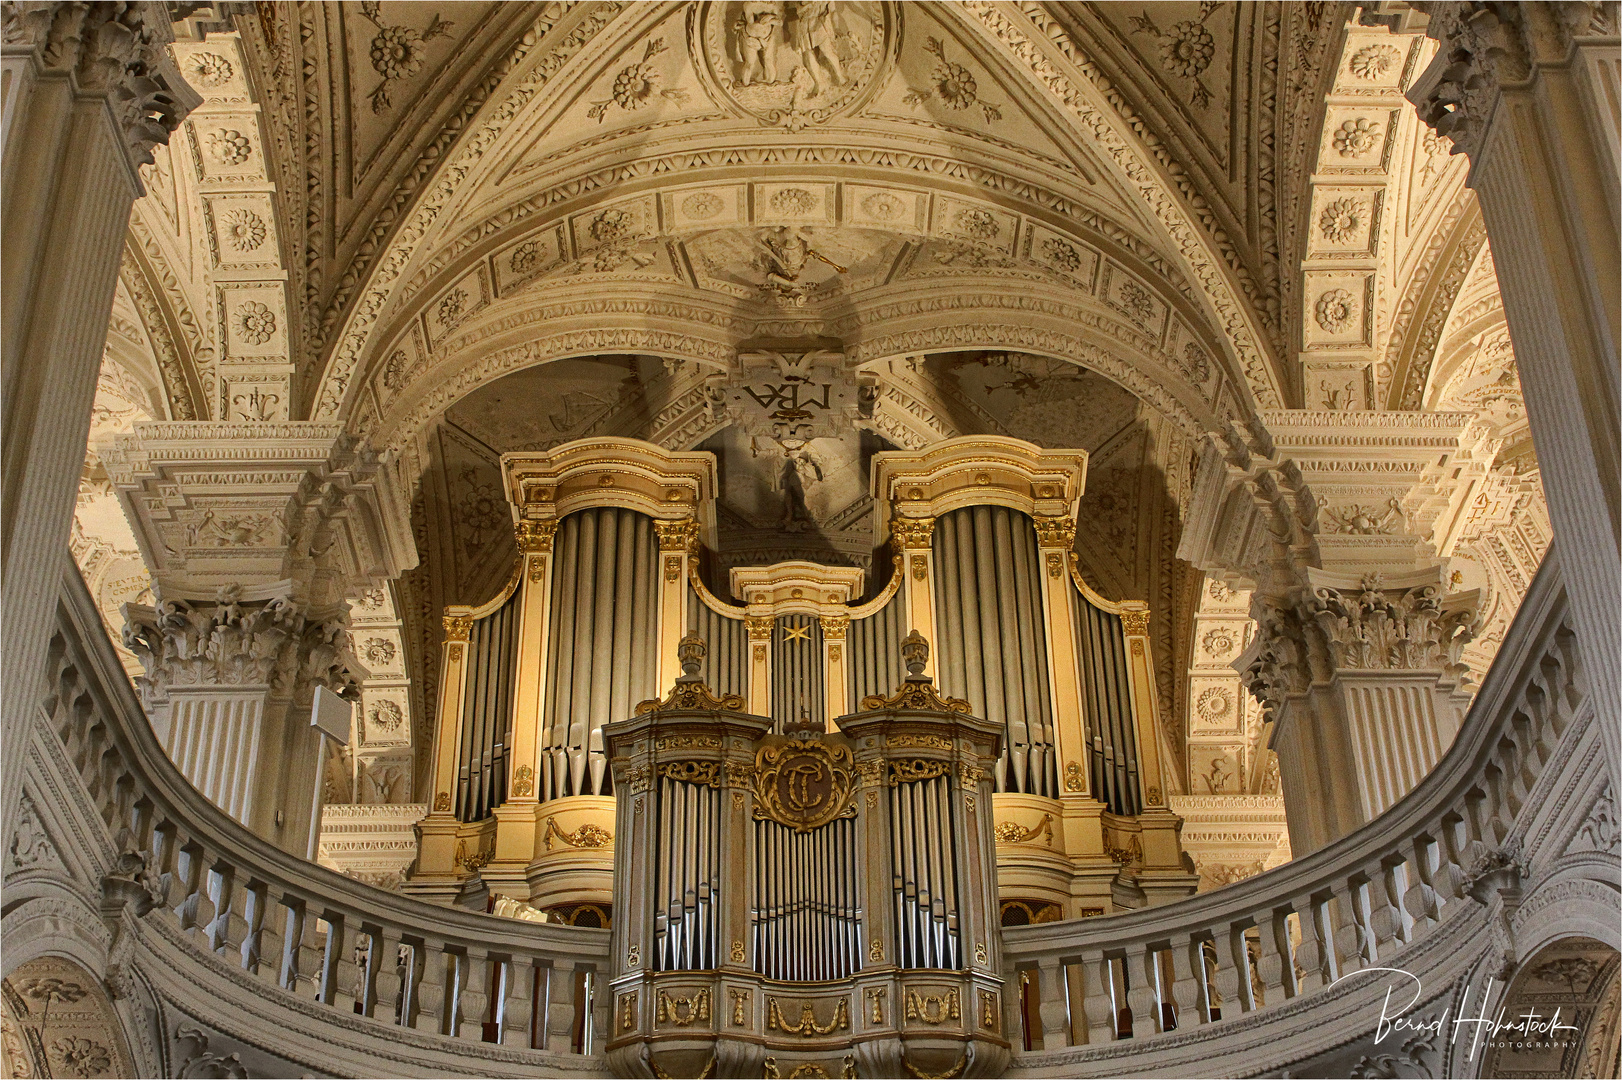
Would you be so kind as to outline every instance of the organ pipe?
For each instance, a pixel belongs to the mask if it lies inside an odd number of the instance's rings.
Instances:
[[[824,658],[822,633],[819,622],[815,617],[804,615],[788,615],[777,618],[773,629],[771,712],[779,731],[806,720],[820,728],[826,716]]]
[[[713,610],[701,600],[696,591],[689,584],[688,607],[688,633],[705,640],[708,651],[700,670],[705,682],[719,694],[747,694],[749,677],[749,650],[746,626],[741,617],[730,618]]]
[[[554,542],[556,569],[553,575],[545,705],[541,735],[541,799],[607,792],[601,725],[630,714],[636,703],[655,695],[658,548],[649,517],[634,511],[601,506],[579,511],[561,519]]]
[[[848,684],[850,688],[848,699],[853,705],[868,695],[889,694],[904,679],[905,671],[901,661],[900,644],[910,628],[905,625],[905,605],[893,599],[869,617],[852,619],[849,632]]]
[[[1135,721],[1127,663],[1126,644],[1120,615],[1104,611],[1082,596],[1075,606],[1074,622],[1081,645],[1080,656],[1088,721],[1087,739],[1094,795],[1114,813],[1125,815],[1140,813],[1142,804]]]
[[[1051,696],[1037,538],[1029,516],[1004,507],[980,505],[953,510],[937,519],[933,539],[941,682],[945,695],[967,698],[974,712],[1004,727],[1006,734],[1004,755],[997,768],[996,789],[1054,797],[1058,794]]]
[[[456,811],[459,820],[474,821],[485,817],[506,799],[507,751],[511,743],[513,685],[516,665],[518,594],[516,590],[495,612],[473,622],[469,632],[463,718],[457,776]]]

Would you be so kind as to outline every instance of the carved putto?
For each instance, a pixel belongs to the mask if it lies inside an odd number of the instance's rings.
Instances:
[[[859,106],[878,88],[880,70],[892,62],[897,36],[894,6],[862,0],[733,0],[703,4],[690,23],[695,55],[702,58],[701,71],[716,96],[763,123],[798,130],[810,124],[819,124]]]

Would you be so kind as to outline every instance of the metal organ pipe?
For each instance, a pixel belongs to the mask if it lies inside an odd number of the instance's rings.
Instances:
[[[1058,795],[1051,693],[1042,598],[1041,564],[1034,527],[1026,514],[999,506],[971,506],[952,511],[938,518],[934,533],[939,670],[942,693],[967,699],[975,713],[1003,725],[1008,736],[996,772],[996,789],[1052,796]]]
[[[891,695],[906,676],[900,654],[900,644],[911,628],[905,626],[905,604],[893,597],[884,607],[870,616],[852,620],[848,634],[847,661],[849,694],[847,699],[853,708],[864,696],[876,694]]]
[[[469,661],[465,668],[466,691],[458,769],[457,817],[465,821],[481,820],[506,799],[507,754],[511,739],[513,679],[517,640],[516,619],[519,595],[516,591],[499,609],[471,624],[467,649]]]
[[[1075,626],[1081,646],[1081,665],[1086,696],[1092,777],[1096,796],[1116,814],[1135,814],[1141,812],[1142,802],[1138,769],[1135,715],[1132,707],[1124,632],[1119,616],[1098,608],[1082,597],[1076,607]]]
[[[608,780],[601,736],[602,724],[630,715],[637,702],[655,696],[657,595],[654,586],[658,555],[650,518],[634,511],[613,508],[591,508],[565,516],[556,531],[547,663],[547,692],[540,740],[542,752],[541,798],[607,793]]]

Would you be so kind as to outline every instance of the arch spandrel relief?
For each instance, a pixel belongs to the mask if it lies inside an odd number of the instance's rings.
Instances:
[[[717,99],[764,124],[796,131],[858,110],[887,78],[900,45],[901,4],[868,0],[847,3],[813,0],[711,0],[694,6],[687,16],[700,72]]]

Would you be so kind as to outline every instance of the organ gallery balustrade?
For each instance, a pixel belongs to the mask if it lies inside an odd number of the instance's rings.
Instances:
[[[76,572],[67,567],[55,619],[49,696],[39,704],[23,812],[64,867],[37,855],[41,842],[14,845],[7,866],[9,948],[26,957],[35,921],[60,929],[82,918],[103,928],[86,954],[119,992],[144,985],[221,1026],[277,1031],[289,1058],[356,1075],[601,1075],[609,1039],[656,1033],[662,976],[752,991],[751,1024],[766,1022],[764,995],[784,997],[778,1033],[807,1025],[799,994],[764,990],[749,931],[754,908],[714,937],[717,959],[656,973],[658,922],[632,941],[628,914],[610,931],[509,920],[430,905],[368,887],[280,851],[233,822],[182,777],[153,735]],[[1431,988],[1430,1011],[1451,1005],[1457,986],[1511,970],[1554,935],[1613,933],[1618,870],[1614,811],[1585,675],[1576,662],[1559,567],[1550,556],[1453,744],[1434,773],[1370,825],[1287,866],[1221,890],[1143,911],[988,932],[986,964],[969,948],[957,972],[928,972],[1003,994],[1001,1020],[1014,1075],[1239,1074],[1277,1073],[1375,1028],[1384,986],[1334,981],[1371,965],[1404,967]],[[837,739],[854,746],[853,763],[960,755],[925,747],[865,748],[908,712],[896,701],[847,719]],[[666,990],[665,1013],[689,1042],[715,1044],[732,1019],[735,999]],[[917,1022],[907,1020],[907,990],[886,1000],[916,1032],[950,1015],[942,985],[918,989]],[[639,1000],[630,1030],[606,990],[609,978],[651,981],[653,998]],[[839,1072],[855,1050],[815,1034],[834,1014],[813,1009],[807,1038]],[[1474,1075],[1458,1050],[1435,1049],[1417,1060],[1434,1075]],[[741,716],[732,705],[726,738],[762,742],[768,718]],[[979,757],[991,765],[999,754],[985,725],[956,713]],[[700,747],[672,747],[626,766],[698,764]],[[754,753],[704,747],[715,763],[755,764]],[[745,962],[732,964],[732,927],[745,928]],[[885,961],[901,961],[900,938],[886,926]],[[858,978],[866,978],[872,940],[860,940]],[[851,1024],[873,1002],[846,997]],[[659,709],[626,724],[652,733]],[[886,971],[887,987],[910,985],[905,969]],[[960,994],[955,1022],[970,1023],[970,1000]],[[893,886],[881,911],[900,910]],[[754,797],[734,784],[709,790]],[[893,789],[877,785],[881,813]]]

